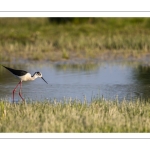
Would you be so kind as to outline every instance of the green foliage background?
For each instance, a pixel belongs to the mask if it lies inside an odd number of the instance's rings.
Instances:
[[[77,58],[84,59],[98,58],[102,57],[110,52],[115,56],[129,57],[130,56],[137,58],[141,56],[146,55],[150,52],[150,18],[0,18],[0,50],[1,54],[0,59],[2,61],[12,61],[20,58],[30,60],[46,60],[55,61],[60,60],[73,59]]]

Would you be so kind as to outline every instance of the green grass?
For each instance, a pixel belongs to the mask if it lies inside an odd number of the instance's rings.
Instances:
[[[60,24],[49,22],[48,18],[0,18],[0,61],[11,61],[16,60],[20,58],[30,60],[48,60],[53,61],[71,59],[78,58],[82,59],[99,58],[107,59],[107,58],[119,56],[126,57],[141,57],[150,53],[150,18],[91,18],[87,21],[83,18],[79,19],[79,18],[72,22]]]
[[[82,102],[77,100],[73,100],[70,98],[69,100],[65,100],[61,102],[53,101],[35,102],[21,103],[13,104],[6,101],[0,101],[0,132],[21,132],[19,133],[29,132],[33,133],[40,132],[55,132],[60,133],[64,132],[79,133],[102,133],[100,132],[107,133],[119,133],[130,132],[128,133],[137,132],[150,132],[150,103],[143,100],[138,99],[134,101],[130,101],[124,100],[120,102],[116,100],[112,101],[101,99],[93,100],[89,105],[86,101]]]

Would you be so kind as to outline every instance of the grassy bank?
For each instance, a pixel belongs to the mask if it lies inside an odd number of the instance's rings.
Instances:
[[[16,60],[20,58],[30,60],[48,60],[52,61],[61,60],[65,60],[78,58],[82,59],[99,58],[104,59],[120,57],[126,58],[129,57],[141,57],[150,53],[150,19],[148,18],[91,18],[86,21],[80,23],[80,19],[72,23],[71,22],[59,24],[50,22],[48,18],[0,18],[0,57],[0,61],[11,61]]]
[[[107,133],[109,132],[113,133],[136,132],[150,132],[150,102],[143,102],[138,100],[134,101],[125,101],[120,102],[114,101],[107,101],[99,99],[88,104],[86,102],[82,103],[79,101],[72,101],[70,100],[66,102],[47,102],[49,101],[41,102],[37,102],[22,104],[23,103],[13,104],[9,103],[5,101],[0,101],[0,132],[43,132],[71,132],[76,133],[87,132],[91,133],[92,132],[99,133],[103,132]]]

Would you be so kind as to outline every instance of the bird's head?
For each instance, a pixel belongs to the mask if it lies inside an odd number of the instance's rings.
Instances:
[[[40,72],[35,72],[33,76],[36,78],[40,77],[41,78],[48,84],[42,76],[42,73]]]
[[[40,72],[35,72],[35,75],[38,77],[42,77],[42,73]]]

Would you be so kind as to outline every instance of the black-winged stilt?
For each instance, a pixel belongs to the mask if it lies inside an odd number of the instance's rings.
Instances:
[[[13,103],[14,101],[14,93],[18,86],[19,85],[20,85],[19,94],[19,95],[23,101],[24,101],[24,100],[21,94],[22,82],[23,81],[34,80],[39,77],[41,78],[48,84],[44,79],[42,76],[42,73],[40,72],[35,72],[31,77],[31,74],[26,71],[22,70],[17,70],[10,68],[6,67],[2,65],[2,66],[8,70],[14,75],[18,78],[20,79],[20,80],[16,87],[14,88],[13,93]]]

